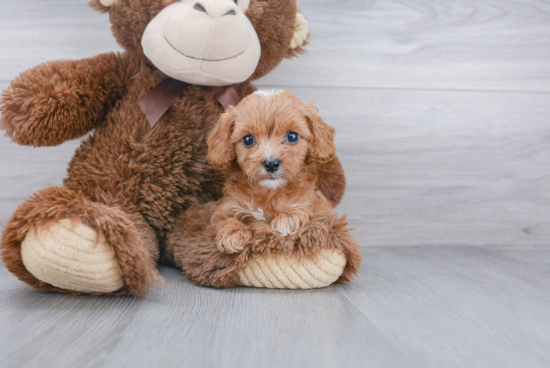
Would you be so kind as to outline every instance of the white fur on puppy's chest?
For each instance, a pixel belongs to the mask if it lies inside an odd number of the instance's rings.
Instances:
[[[256,220],[261,221],[266,219],[265,217],[264,210],[261,208],[259,208],[255,211],[250,211],[250,213]]]
[[[248,208],[237,206],[232,207],[236,215],[239,214],[244,214],[243,218],[249,217],[253,217],[255,220],[260,221],[266,220],[265,214],[263,209],[260,207],[256,209],[250,204],[246,203]]]
[[[284,185],[287,182],[283,179],[264,179],[259,182],[259,185],[266,188],[271,189],[275,189],[279,187]]]

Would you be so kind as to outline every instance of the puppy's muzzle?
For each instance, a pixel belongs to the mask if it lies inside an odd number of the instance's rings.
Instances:
[[[277,159],[271,158],[264,160],[263,165],[265,170],[270,173],[274,173],[278,171],[281,163],[281,161]]]

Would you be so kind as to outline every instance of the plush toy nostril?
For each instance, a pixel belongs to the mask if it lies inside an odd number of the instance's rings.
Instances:
[[[237,15],[239,9],[237,6],[235,1],[225,0],[193,0],[192,4],[194,9],[209,16],[210,18],[215,19],[221,18],[227,15]]]
[[[263,163],[263,165],[266,171],[272,173],[276,172],[279,168],[281,163],[281,161],[277,159],[269,158],[271,159],[266,159]]]
[[[207,12],[205,7],[199,2],[198,2],[192,7],[197,10],[208,14],[208,12]]]
[[[235,8],[235,4],[231,2],[223,4],[221,4],[215,0],[214,1],[210,0],[202,0],[196,2],[193,6],[194,9],[200,12],[204,12],[205,13],[212,18],[219,18],[228,15],[237,15]]]

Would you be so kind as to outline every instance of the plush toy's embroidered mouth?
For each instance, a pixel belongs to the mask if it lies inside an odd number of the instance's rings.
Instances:
[[[206,61],[212,62],[223,61],[235,58],[243,54],[244,54],[245,51],[243,51],[236,55],[230,57],[219,59],[213,59],[199,58],[187,55],[182,52],[173,46],[165,36],[164,38],[169,45],[176,51],[182,55],[189,58],[197,60]]]

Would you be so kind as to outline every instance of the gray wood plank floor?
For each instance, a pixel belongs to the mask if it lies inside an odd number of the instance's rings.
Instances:
[[[359,280],[348,285],[335,285],[325,289],[306,291],[278,291],[244,288],[221,290],[197,287],[175,269],[161,268],[168,281],[167,287],[153,289],[143,298],[112,298],[76,297],[35,291],[18,283],[5,269],[0,269],[0,286],[2,293],[0,316],[0,359],[3,367],[282,367],[531,367],[547,367],[550,360],[550,254],[542,249],[530,249],[454,247],[365,247],[363,251],[365,259]]]
[[[363,246],[365,261],[357,282],[311,291],[276,291],[249,289],[216,290],[193,286],[177,269],[161,269],[169,284],[140,298],[110,298],[78,297],[37,292],[22,284],[0,265],[0,367],[100,367],[105,366],[168,367],[549,367],[550,359],[550,1],[534,0],[387,0],[297,0],[314,33],[306,55],[284,62],[275,72],[259,81],[258,86],[286,88],[304,100],[316,100],[323,118],[337,129],[337,148],[348,175],[349,187],[339,211],[348,214],[357,239]],[[3,1],[0,17],[0,86],[3,90],[17,73],[48,60],[80,58],[119,49],[110,33],[108,19],[86,7],[87,0]],[[35,190],[60,183],[79,140],[51,148],[19,147],[0,136],[0,228],[19,204]]]

